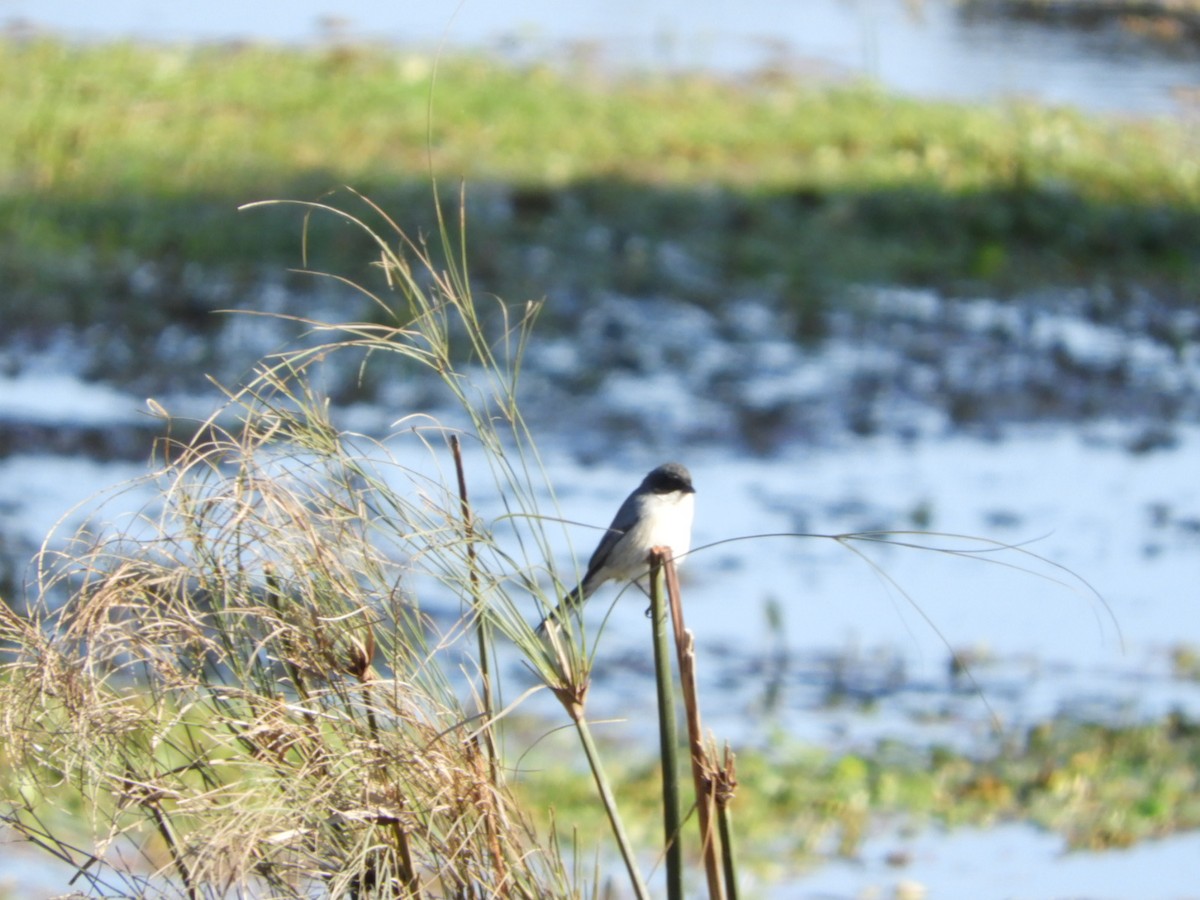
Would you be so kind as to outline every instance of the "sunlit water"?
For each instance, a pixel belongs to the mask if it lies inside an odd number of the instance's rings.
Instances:
[[[853,900],[870,897],[887,898],[919,897],[944,898],[1055,900],[1066,898],[1137,898],[1141,900],[1184,900],[1195,897],[1191,877],[1200,848],[1200,835],[1183,835],[1143,843],[1131,849],[1100,854],[1064,852],[1059,838],[1022,825],[1001,825],[982,831],[970,829],[944,833],[935,829],[907,837],[890,834],[867,839],[859,858],[834,862],[791,885],[768,893],[773,900]]]

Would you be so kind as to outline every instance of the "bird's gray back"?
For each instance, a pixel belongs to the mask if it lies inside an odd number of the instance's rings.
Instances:
[[[641,513],[642,498],[636,490],[628,496],[621,505],[589,561],[585,579],[602,567],[616,544],[627,532],[637,524]]]

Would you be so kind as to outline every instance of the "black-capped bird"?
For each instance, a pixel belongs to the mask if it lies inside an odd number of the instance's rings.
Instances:
[[[592,556],[582,580],[541,623],[540,630],[544,630],[551,621],[557,622],[570,610],[582,605],[603,583],[612,580],[625,582],[642,577],[649,572],[648,555],[652,547],[669,547],[677,565],[690,548],[695,492],[689,471],[681,464],[672,462],[659,466],[647,474],[640,484],[623,502]]]

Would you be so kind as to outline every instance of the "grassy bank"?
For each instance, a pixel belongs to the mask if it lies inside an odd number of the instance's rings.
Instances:
[[[407,223],[431,222],[430,174],[452,199],[462,178],[468,182],[469,260],[477,286],[510,299],[599,290],[667,291],[704,303],[744,292],[810,308],[830,300],[847,281],[881,281],[1003,293],[1037,285],[1148,285],[1168,296],[1188,296],[1200,256],[1200,170],[1188,132],[1171,124],[1089,119],[1072,112],[1019,105],[979,108],[898,99],[865,86],[821,87],[770,76],[736,83],[703,77],[613,78],[586,69],[517,68],[473,57],[433,59],[379,47],[338,47],[304,50],[251,46],[156,47],[8,40],[0,49],[0,200],[2,313],[11,324],[101,323],[124,315],[130,328],[151,333],[171,319],[201,320],[208,309],[234,302],[247,281],[299,262],[299,216],[285,211],[236,213],[239,203],[269,197],[312,198],[349,183]],[[351,231],[324,224],[311,241],[317,266],[363,275],[365,247]]]
[[[1200,803],[1196,799],[1200,744],[1200,723],[1174,714],[1155,722],[1117,727],[1062,718],[1047,720],[1005,739],[1003,751],[982,758],[943,748],[885,740],[855,752],[837,752],[779,737],[764,746],[737,751],[738,790],[734,803],[741,866],[749,878],[766,884],[787,881],[833,857],[856,858],[869,837],[894,832],[901,847],[903,838],[928,827],[987,828],[1002,823],[1024,823],[1059,836],[1064,850],[1098,852],[1116,850],[1200,827]],[[571,754],[560,747],[554,752],[523,756],[512,780],[519,804],[533,814],[540,834],[570,834],[580,848],[604,847],[608,825],[596,798],[588,771],[562,763]],[[641,846],[653,845],[660,822],[658,761],[649,750],[637,751],[624,742],[604,749],[620,761],[612,774],[635,840]],[[85,842],[90,807],[73,785],[57,785],[45,823],[64,839]],[[549,726],[542,721],[525,721],[515,730],[543,735]],[[154,843],[144,848],[148,861],[164,862],[165,848]],[[900,869],[912,862],[899,853],[894,864]],[[0,761],[13,771],[1,750]]]
[[[1065,849],[1097,851],[1131,846],[1137,842],[1200,827],[1200,803],[1195,798],[1200,747],[1200,726],[1185,717],[1173,715],[1152,723],[1118,727],[1061,719],[1047,720],[1007,739],[1004,750],[984,759],[947,749],[885,740],[857,753],[837,753],[785,740],[738,754],[739,789],[735,807],[744,862],[761,872],[793,874],[825,855],[857,856],[863,840],[887,826],[987,827],[1002,822],[1023,822],[1061,835]],[[585,835],[603,833],[599,811],[590,807],[585,775],[561,768],[537,769],[522,783],[532,809],[552,809],[559,826],[579,822]],[[641,798],[639,829],[649,836],[655,827],[653,804],[658,779],[652,760],[629,763],[619,777],[621,794]]]

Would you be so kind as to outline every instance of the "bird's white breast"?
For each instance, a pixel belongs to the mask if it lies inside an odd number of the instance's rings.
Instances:
[[[651,546],[666,546],[670,548],[677,564],[682,564],[683,558],[690,549],[692,527],[694,515],[694,494],[688,493],[664,495],[660,499],[664,506],[657,520],[657,525],[649,542]]]
[[[638,522],[618,544],[608,562],[608,577],[629,580],[640,577],[646,573],[648,552],[654,547],[669,546],[678,566],[690,548],[692,524],[694,515],[694,495],[690,493],[676,492],[675,493],[650,495],[643,499]]]

